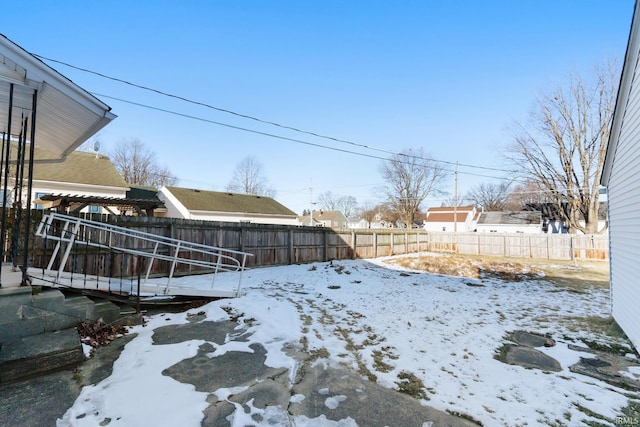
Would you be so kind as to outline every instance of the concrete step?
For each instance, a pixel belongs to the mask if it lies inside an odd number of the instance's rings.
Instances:
[[[120,321],[122,316],[120,307],[112,302],[107,300],[94,300],[94,318],[88,320],[98,320],[102,319],[103,322],[108,324]]]
[[[76,317],[79,321],[88,319],[93,320],[94,316],[94,304],[92,300],[85,296],[67,296],[64,301],[64,307],[60,309],[60,312],[70,316]]]
[[[31,301],[31,287],[26,287],[0,288],[0,324],[15,320],[15,319],[19,318],[19,307],[22,305]]]
[[[18,319],[0,323],[0,346],[3,342],[12,341],[28,336],[39,334],[44,332],[44,319],[36,317],[34,318],[18,318]]]
[[[45,289],[39,293],[32,295],[29,305],[43,309],[53,311],[59,311],[60,307],[64,306],[65,297],[63,293],[56,289]]]
[[[96,301],[81,295],[65,295],[57,289],[46,289],[32,296],[32,287],[26,287],[0,288],[0,343],[17,339],[37,334],[71,328],[75,327],[79,321],[88,320],[92,321],[100,319],[107,323],[117,322],[121,317],[120,308],[108,300],[100,299]]]
[[[40,375],[47,372],[75,366],[85,360],[79,336],[75,328],[54,332],[47,332],[22,338],[14,341],[0,343],[0,384],[18,381],[25,378]]]

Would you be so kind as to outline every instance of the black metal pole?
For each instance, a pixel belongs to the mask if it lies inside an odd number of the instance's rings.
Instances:
[[[27,209],[25,222],[24,252],[22,274],[22,284],[23,286],[27,284],[28,253],[29,241],[29,236],[31,229],[31,206],[33,183],[33,174],[35,146],[36,119],[37,99],[37,90],[34,90],[32,98],[31,124],[30,135],[29,160],[29,168],[27,176],[28,183],[27,198]]]
[[[0,269],[4,259],[4,220],[2,220],[2,231],[0,234]],[[0,153],[0,170],[2,169],[1,165],[4,165],[4,161],[5,143],[7,143],[6,138],[6,134],[4,131],[2,134],[2,147]],[[4,215],[4,211],[6,203],[6,194],[3,190],[2,195],[2,210]],[[0,288],[2,287],[2,283],[1,272],[0,273]],[[0,174],[0,186],[3,181],[1,172]]]
[[[138,266],[137,271],[137,287],[136,308],[136,313],[140,315],[140,293],[141,273],[141,266],[140,257],[139,255],[137,261]]]
[[[16,165],[16,170],[14,192],[14,214],[13,235],[11,251],[12,263],[14,271],[18,266],[18,251],[20,236],[20,230],[22,215],[22,200],[24,169],[26,142],[26,128],[27,124],[26,119],[23,123],[21,119],[21,129],[18,140],[18,147]]]
[[[6,225],[7,198],[8,184],[8,177],[10,160],[9,157],[10,153],[11,137],[12,118],[13,100],[14,84],[11,82],[9,93],[8,115],[7,126],[7,140],[4,155],[4,171],[3,194],[2,213],[0,233],[0,242],[1,246],[0,251],[0,261],[4,263],[5,247],[6,240],[5,238],[7,230]],[[1,278],[0,280],[0,287],[1,285]]]

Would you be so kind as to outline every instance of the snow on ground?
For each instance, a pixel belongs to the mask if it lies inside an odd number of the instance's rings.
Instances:
[[[542,280],[508,282],[497,279],[483,280],[481,286],[470,286],[469,279],[413,272],[390,264],[388,258],[263,268],[244,271],[242,297],[215,301],[191,312],[204,311],[209,321],[228,319],[230,310],[240,316],[240,321],[251,318],[247,343],[232,342],[216,348],[213,357],[228,351],[250,351],[251,343],[260,343],[268,350],[266,365],[289,368],[293,379],[297,363],[283,351],[285,345],[307,346],[307,351],[327,350],[329,356],[326,364],[349,366],[388,388],[398,388],[399,374],[406,372],[414,374],[425,384],[426,404],[440,410],[463,414],[488,426],[503,425],[581,425],[590,411],[613,420],[628,403],[625,391],[588,377],[570,372],[567,367],[588,354],[568,349],[566,337],[599,339],[585,331],[572,332],[568,318],[609,315],[609,291],[596,286],[584,293],[573,292]],[[193,357],[202,341],[189,341],[168,346],[151,346],[151,336],[155,327],[185,322],[187,313],[152,316],[147,325],[130,328],[138,336],[128,344],[115,364],[113,374],[99,384],[86,387],[58,425],[96,425],[105,417],[120,421],[116,425],[200,425],[207,395],[161,374],[162,370],[186,358]],[[562,364],[563,372],[551,373],[504,364],[494,358],[507,332],[522,330],[552,335],[558,345],[543,350]],[[339,425],[332,421],[298,417],[293,424],[322,426]],[[210,278],[202,276],[180,279],[195,285],[210,286]],[[146,396],[144,400],[132,399],[133,395]],[[243,410],[237,405],[238,418]]]

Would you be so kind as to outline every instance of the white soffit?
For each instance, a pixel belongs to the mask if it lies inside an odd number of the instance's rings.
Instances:
[[[31,116],[34,90],[38,90],[36,102],[36,123],[35,142],[37,146],[60,156],[68,154],[113,120],[116,116],[110,112],[110,107],[102,102],[44,63],[0,34],[0,132],[8,132],[8,116],[11,84],[13,84],[13,104],[11,122],[11,135],[15,137],[20,133],[24,117],[30,118],[27,126],[31,127]],[[30,137],[30,129],[27,129],[27,137]]]

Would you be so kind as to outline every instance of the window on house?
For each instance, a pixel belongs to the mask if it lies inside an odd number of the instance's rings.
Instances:
[[[97,206],[91,205],[89,206],[88,207],[88,212],[92,214],[98,214],[102,213],[102,209],[101,206]]]

